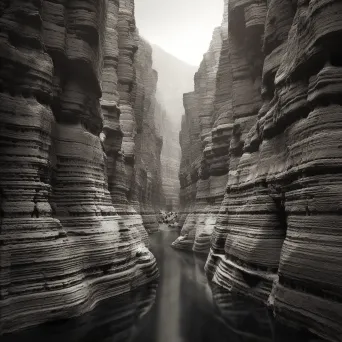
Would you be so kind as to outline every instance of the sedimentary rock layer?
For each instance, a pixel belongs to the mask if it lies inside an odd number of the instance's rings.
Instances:
[[[192,249],[196,252],[209,253],[210,241],[219,213],[220,206],[223,199],[228,177],[229,157],[229,144],[233,131],[233,123],[231,97],[231,73],[228,61],[228,40],[226,36],[226,24],[224,20],[222,26],[215,29],[209,50],[205,55],[200,67],[195,76],[195,88],[193,93],[185,94],[184,101],[186,112],[180,135],[182,154],[180,173],[181,187],[181,207],[182,213],[181,222],[182,228],[181,235],[172,245],[177,248]]]
[[[152,47],[143,39],[137,36],[137,42],[138,50],[136,54],[134,63],[136,72],[136,83],[133,91],[135,95],[134,105],[134,109],[136,124],[136,134],[135,138],[136,150],[136,155],[133,174],[134,186],[130,194],[130,200],[134,202],[137,210],[141,213],[145,228],[151,233],[158,230],[158,223],[156,213],[160,207],[162,199],[161,160],[162,138],[159,134],[155,124],[156,88],[158,77],[157,73],[152,67]]]
[[[31,1],[13,0],[0,7],[0,101],[1,105],[0,134],[0,201],[1,209],[0,254],[0,332],[7,332],[50,320],[75,316],[90,310],[101,300],[130,290],[157,277],[155,260],[144,244],[145,238],[135,224],[127,223],[117,214],[115,198],[119,197],[119,191],[113,191],[121,174],[115,171],[120,163],[121,134],[119,124],[119,96],[116,76],[120,51],[117,42],[125,27],[119,17],[121,1]],[[101,103],[101,84],[103,90]]]
[[[158,96],[155,111],[156,124],[157,130],[163,139],[163,143],[161,155],[161,163],[163,195],[161,206],[168,211],[178,211],[179,207],[179,194],[180,188],[178,176],[180,164],[180,156],[181,152],[180,150],[177,126],[170,120],[170,113],[166,110],[162,104],[158,102]]]
[[[153,68],[158,71],[157,97],[156,112],[156,125],[160,135],[163,137],[163,145],[161,154],[162,174],[163,192],[164,192],[161,205],[164,210],[171,211],[179,211],[179,194],[180,190],[179,177],[179,173],[181,154],[179,143],[179,133],[181,126],[181,120],[184,112],[183,103],[183,93],[189,92],[193,90],[193,77],[198,68],[182,61],[171,55],[156,45],[152,45],[153,55]]]
[[[212,239],[212,246],[206,267],[208,274],[216,283],[235,292],[241,293],[268,304],[273,308],[276,318],[288,324],[307,329],[332,341],[340,341],[342,334],[341,277],[342,256],[340,252],[342,239],[340,220],[341,150],[342,127],[340,122],[341,104],[339,98],[339,88],[342,54],[337,42],[341,35],[341,5],[336,1],[294,1],[273,0],[268,2],[230,1],[226,15],[229,22],[227,55],[232,77],[231,108],[233,115],[233,134],[230,143],[228,185]]]

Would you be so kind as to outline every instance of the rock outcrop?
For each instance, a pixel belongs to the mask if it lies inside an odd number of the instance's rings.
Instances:
[[[54,0],[34,1],[15,0],[2,2],[0,6],[0,112],[0,195],[1,219],[0,240],[0,332],[8,332],[50,320],[76,316],[92,309],[100,300],[126,292],[155,278],[157,274],[155,259],[146,247],[147,236],[141,223],[141,217],[135,212],[128,218],[117,215],[127,213],[123,207],[127,200],[130,154],[125,145],[131,131],[124,124],[123,135],[120,128],[120,112],[122,120],[129,121],[132,115],[131,89],[135,80],[133,62],[136,47],[134,39],[129,39],[134,31],[133,1]],[[120,153],[122,138],[124,151]]]
[[[342,255],[340,251],[342,240],[340,219],[341,177],[341,140],[342,136],[339,79],[342,64],[341,49],[336,43],[341,36],[339,24],[341,20],[340,3],[333,1],[234,1],[226,2],[226,23],[229,21],[227,58],[232,78],[232,85],[230,98],[233,121],[233,128],[229,154],[229,174],[226,192],[212,239],[212,245],[206,268],[209,276],[219,285],[270,305],[277,319],[297,327],[307,329],[331,341],[340,341],[342,335],[341,276]]]

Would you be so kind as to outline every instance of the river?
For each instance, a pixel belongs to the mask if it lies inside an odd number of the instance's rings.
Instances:
[[[132,342],[312,342],[323,342],[322,340],[299,333],[275,324],[265,308],[242,298],[232,298],[228,292],[214,285],[209,286],[204,273],[205,259],[188,252],[179,251],[170,247],[171,242],[178,236],[177,232],[162,225],[160,232],[151,236],[151,249],[157,259],[160,275],[159,283],[153,283],[134,292],[104,301],[92,311],[78,318],[64,321],[46,324],[9,335],[1,336],[1,342]]]

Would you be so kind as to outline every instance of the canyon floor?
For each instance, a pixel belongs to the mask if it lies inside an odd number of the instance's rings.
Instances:
[[[40,342],[46,341],[53,342],[153,342],[244,342],[264,341],[269,342],[322,342],[322,340],[295,332],[275,324],[265,308],[250,302],[243,298],[232,298],[228,292],[212,284],[208,284],[204,271],[205,259],[191,253],[179,251],[170,247],[171,242],[178,236],[178,232],[162,225],[159,232],[151,236],[151,248],[157,259],[160,275],[158,283],[152,283],[134,292],[104,301],[97,306],[93,311],[75,319],[49,323],[13,334],[2,336],[1,342],[27,342],[31,341]]]

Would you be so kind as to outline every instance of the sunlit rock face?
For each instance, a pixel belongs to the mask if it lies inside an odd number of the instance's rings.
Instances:
[[[200,67],[195,76],[195,89],[193,93],[185,94],[184,101],[186,113],[184,118],[180,135],[182,154],[180,173],[181,187],[181,202],[182,214],[180,222],[182,226],[181,236],[173,243],[173,247],[191,249],[200,253],[208,253],[210,248],[210,242],[214,227],[219,216],[220,205],[223,199],[228,177],[229,157],[229,144],[233,131],[233,120],[230,96],[231,90],[231,77],[228,60],[228,41],[225,27],[227,22],[223,21],[222,27],[216,28],[213,34],[213,38],[208,51],[205,55]]]
[[[340,212],[342,151],[339,147],[342,136],[341,115],[339,96],[339,75],[341,67],[342,54],[337,42],[340,37],[340,4],[335,1],[306,1],[291,2],[274,0],[267,2],[229,1],[228,56],[232,78],[231,107],[233,115],[233,135],[230,141],[228,186],[213,235],[211,252],[206,266],[208,273],[216,283],[235,292],[241,293],[268,304],[273,308],[276,318],[288,324],[307,329],[332,341],[339,341],[342,335],[341,276],[342,256],[340,252],[342,243]]]
[[[92,309],[99,301],[128,291],[157,277],[155,259],[145,246],[146,236],[137,228],[140,224],[126,223],[117,213],[116,206],[126,199],[119,189],[127,172],[120,152],[122,135],[119,124],[121,100],[119,94],[127,94],[117,87],[122,48],[118,43],[125,30],[121,29],[120,5],[119,1],[51,1],[32,1],[14,0],[0,4],[0,104],[0,140],[0,194],[1,218],[0,243],[0,334],[51,320],[76,316]]]

